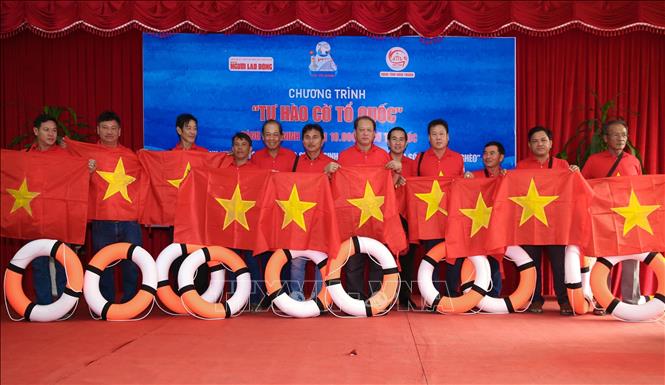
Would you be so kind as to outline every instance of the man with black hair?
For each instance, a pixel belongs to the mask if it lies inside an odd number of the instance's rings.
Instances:
[[[178,134],[179,140],[178,144],[171,150],[186,150],[208,152],[206,148],[196,145],[196,141],[198,133],[198,120],[192,114],[184,113],[177,116],[176,121],[176,133]]]

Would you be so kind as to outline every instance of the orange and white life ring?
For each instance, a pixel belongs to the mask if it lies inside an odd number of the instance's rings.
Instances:
[[[92,312],[100,316],[102,320],[129,320],[139,315],[153,303],[157,284],[157,271],[155,261],[151,255],[142,247],[128,243],[123,242],[108,245],[95,254],[86,269],[84,277],[84,297]],[[140,289],[132,299],[125,303],[117,304],[107,301],[102,295],[99,288],[100,277],[104,269],[113,263],[123,259],[127,259],[137,264],[141,272],[142,282]]]
[[[324,284],[316,299],[304,301],[299,301],[290,297],[283,289],[283,285],[280,277],[282,269],[290,260],[297,258],[304,258],[314,262],[323,275],[323,269],[326,265],[328,260],[327,255],[323,252],[311,250],[293,250],[279,249],[274,252],[267,263],[265,275],[265,281],[269,302],[273,303],[282,311],[288,315],[298,318],[307,318],[319,316],[328,310],[332,302],[331,297]]]
[[[588,293],[584,287],[585,281],[582,276],[583,267],[581,265],[580,259],[581,259],[579,246],[574,245],[567,245],[565,251],[565,284],[570,305],[576,315],[586,314],[593,305],[591,297],[587,297]]]
[[[355,236],[342,242],[337,258],[329,260],[328,273],[325,277],[324,282],[335,304],[346,314],[357,317],[366,317],[377,316],[385,314],[395,302],[400,283],[399,272],[394,258],[386,247],[378,241],[372,238]],[[365,301],[352,298],[341,285],[341,275],[342,269],[350,257],[357,253],[365,253],[375,258],[382,268],[383,272],[383,278],[381,288]]]
[[[518,286],[513,293],[506,297],[500,298],[495,298],[488,295],[485,295],[478,304],[477,308],[484,312],[500,314],[511,313],[522,310],[528,307],[530,303],[534,293],[536,282],[536,271],[534,262],[524,250],[519,246],[508,246],[505,252],[506,259],[512,261],[516,266],[520,277]],[[463,291],[470,290],[475,274],[471,261],[467,258],[463,264],[461,269],[462,283],[461,288]]]
[[[169,270],[174,260],[181,256],[186,256],[199,249],[204,246],[197,245],[172,243],[161,251],[156,261],[158,285],[157,286],[157,297],[168,310],[176,314],[181,315],[188,314],[186,310],[183,306],[180,298],[171,287],[169,280]],[[211,261],[208,264],[211,272],[209,287],[201,296],[206,302],[216,302],[220,297],[224,288],[225,276],[225,270],[222,263]]]
[[[600,305],[605,308],[607,313],[612,315],[619,319],[626,321],[640,321],[653,320],[662,317],[665,310],[665,257],[660,253],[652,252],[622,256],[598,258],[591,272],[591,286],[594,296]],[[613,296],[607,284],[607,278],[613,266],[617,263],[629,259],[637,260],[643,262],[652,268],[657,277],[658,285],[657,291],[653,299],[643,304],[635,305],[623,302]]]
[[[476,277],[472,286],[466,293],[459,297],[451,297],[441,296],[433,284],[432,277],[435,266],[446,257],[446,246],[443,241],[430,250],[421,262],[418,271],[418,287],[426,305],[434,311],[442,313],[463,313],[475,308],[487,293],[485,288],[489,286],[491,279],[490,268],[486,256],[475,256],[467,257],[474,266],[476,273]]]
[[[81,263],[75,252],[65,244],[57,240],[45,239],[38,239],[28,243],[18,250],[10,262],[5,272],[4,287],[4,292],[11,307],[27,321],[47,322],[60,319],[73,309],[77,303],[82,292],[83,280],[83,271]],[[64,266],[67,280],[66,286],[62,295],[54,302],[48,305],[39,305],[31,301],[25,294],[22,287],[23,274],[28,265],[36,258],[42,256],[51,256]]]
[[[249,270],[241,257],[231,250],[220,246],[212,246],[199,249],[190,254],[181,264],[178,276],[178,292],[185,309],[192,315],[206,319],[222,319],[232,317],[239,313],[245,306],[249,300],[251,285]],[[221,304],[207,301],[196,292],[193,282],[195,273],[199,266],[210,261],[220,262],[236,275],[236,286],[235,293],[226,301]]]

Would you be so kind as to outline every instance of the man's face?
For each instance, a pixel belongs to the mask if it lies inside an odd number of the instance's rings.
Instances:
[[[504,155],[500,153],[498,147],[495,145],[486,146],[483,153],[483,162],[486,168],[494,168],[500,165],[504,158]]]
[[[113,120],[108,121],[103,121],[98,124],[97,129],[97,133],[100,138],[101,143],[108,146],[116,146],[121,133],[121,129],[117,121]]]
[[[429,140],[431,148],[435,150],[443,150],[447,148],[449,140],[449,137],[445,127],[442,125],[436,125],[431,127],[429,135]]]
[[[608,148],[617,152],[623,151],[627,143],[628,137],[628,130],[623,124],[617,123],[610,125],[607,129],[607,133],[604,137],[604,139],[607,144]]]
[[[283,136],[284,135],[280,134],[279,127],[277,123],[272,123],[272,122],[265,125],[263,129],[262,136],[263,142],[268,150],[275,150],[280,147]]]
[[[55,144],[57,137],[57,124],[53,121],[50,120],[45,122],[41,123],[39,127],[33,127],[33,131],[36,137],[38,144],[45,147],[49,147]]]
[[[388,141],[388,146],[391,152],[395,154],[401,154],[405,151],[406,145],[406,136],[403,131],[396,130],[392,132]]]
[[[251,146],[247,140],[241,138],[237,138],[233,140],[232,154],[236,161],[240,161],[248,159],[249,155],[251,151]]]
[[[310,130],[306,131],[302,139],[304,149],[308,152],[314,153],[321,150],[323,143],[323,139],[319,131],[315,129]]]
[[[374,141],[375,136],[375,132],[374,127],[371,121],[367,119],[360,119],[357,123],[357,127],[354,131],[354,136],[357,144],[363,146],[367,146],[371,145]]]
[[[549,154],[550,150],[552,146],[552,142],[544,131],[538,131],[532,135],[529,141],[529,147],[534,155],[538,157],[544,157]]]
[[[177,132],[180,136],[182,141],[186,143],[193,144],[195,143],[197,135],[197,124],[194,120],[190,120],[184,124],[182,130],[180,127],[176,127]]]

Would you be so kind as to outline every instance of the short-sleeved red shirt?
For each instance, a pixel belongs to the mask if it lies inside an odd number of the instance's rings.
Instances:
[[[209,152],[209,150],[208,149],[198,145],[194,144],[193,143],[189,149],[184,149],[180,141],[175,147],[170,150],[175,151],[181,150],[186,151],[192,151]]]
[[[409,177],[416,176],[417,172],[416,168],[417,164],[415,160],[412,159],[405,156],[402,156],[401,160],[402,168],[401,175],[404,177]]]
[[[472,173],[474,176],[474,178],[488,178],[501,176],[501,174],[493,175],[488,171],[485,168],[481,170],[473,171]],[[499,171],[501,172],[501,168]]]
[[[603,152],[594,154],[589,157],[582,170],[582,175],[588,179],[607,177],[610,170],[617,159],[617,155],[609,151],[605,151]],[[639,160],[630,153],[624,152],[621,159],[614,171],[612,176],[619,176],[642,175],[642,172]]]
[[[330,162],[334,162],[334,160],[321,152],[315,159],[310,159],[306,153],[299,156],[298,161],[295,172],[323,173],[324,169]]]
[[[251,159],[251,162],[261,169],[285,172],[292,171],[293,166],[296,156],[295,152],[285,148],[279,147],[277,156],[273,158],[266,148],[255,152]]]
[[[58,154],[63,153],[66,151],[64,149],[57,144],[55,144],[51,146],[45,151],[41,151],[37,143],[35,143],[27,150],[30,152],[37,152],[47,154]]]
[[[430,148],[416,158],[416,175],[418,175],[418,166],[419,168],[419,176],[439,176],[439,175],[451,177],[462,176],[464,172],[464,164],[462,155],[448,148],[439,159],[431,148]],[[422,155],[422,160],[418,159]]]
[[[538,161],[535,157],[531,156],[529,158],[519,161],[516,168],[519,169],[545,169],[549,168],[556,169],[560,169],[569,168],[569,165],[567,161],[563,159],[547,157],[549,158],[546,161],[542,163]],[[552,165],[550,168],[549,166],[550,159],[552,161]]]
[[[383,166],[391,160],[390,157],[386,151],[372,144],[367,152],[362,152],[355,144],[339,153],[338,163],[343,166],[357,166],[361,165],[378,166]]]

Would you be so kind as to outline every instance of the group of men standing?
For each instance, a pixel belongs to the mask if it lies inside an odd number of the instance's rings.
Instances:
[[[275,120],[267,120],[262,127],[261,137],[265,147],[252,155],[252,139],[245,132],[237,132],[232,138],[230,157],[220,166],[241,169],[262,169],[277,172],[297,172],[324,173],[331,177],[342,167],[363,165],[384,167],[392,173],[395,188],[403,188],[409,177],[417,176],[483,178],[501,177],[507,172],[501,166],[506,150],[500,142],[492,141],[485,144],[482,157],[484,170],[465,173],[462,156],[448,147],[450,138],[448,123],[442,119],[431,120],[427,127],[430,147],[412,160],[404,155],[408,141],[407,131],[400,127],[394,127],[387,134],[389,152],[375,146],[376,124],[370,117],[362,116],[354,121],[354,144],[340,153],[336,161],[322,152],[325,139],[323,128],[317,124],[305,124],[300,135],[304,151],[301,156],[281,146],[284,135],[281,123]],[[628,134],[627,124],[619,119],[607,123],[603,128],[603,137],[608,147],[607,151],[592,155],[585,164],[582,174],[587,178],[641,174],[640,162],[633,156],[625,152]],[[350,257],[345,270],[346,288],[350,295],[364,300],[377,290],[382,279],[380,266],[360,253]],[[532,156],[517,163],[517,169],[569,168],[573,172],[579,172],[578,167],[551,156],[552,131],[537,125],[528,131],[528,143]],[[91,224],[93,254],[108,244],[125,242],[142,245],[141,228],[137,221],[93,220]],[[564,283],[564,245],[537,246],[521,245],[540,269],[543,250],[547,252],[552,268],[555,292],[562,316],[572,314]],[[253,309],[262,309],[267,307],[263,274],[270,252],[253,256],[249,251],[238,250],[248,264],[254,287],[249,301]],[[57,142],[57,121],[46,115],[40,115],[34,122],[35,144],[28,150],[49,153],[65,151]],[[110,111],[104,111],[97,119],[98,146],[132,153],[129,149],[119,144],[121,129],[120,117]],[[179,140],[173,151],[209,151],[195,143],[198,132],[197,120],[192,114],[180,114],[176,120],[176,130]],[[400,257],[402,285],[399,298],[399,306],[412,306],[410,284],[413,280],[415,245],[411,245]],[[34,261],[34,273],[37,302],[44,305],[52,301],[47,256]],[[626,302],[637,303],[639,296],[638,264],[628,260],[623,266],[622,283],[622,297]],[[303,285],[305,280],[306,260],[297,258],[291,262],[288,276],[290,296],[304,301]],[[447,296],[459,296],[460,273],[462,258],[446,265],[445,280],[438,290]],[[123,302],[133,297],[137,292],[138,270],[135,264],[125,260],[121,262]],[[103,297],[112,302],[115,297],[112,268],[107,268],[102,275],[100,286]],[[493,288],[490,294],[498,297],[501,287],[501,275],[499,263],[490,257]],[[542,313],[542,277],[538,274],[534,298],[528,310],[534,313]],[[65,285],[64,271],[56,262],[57,292],[61,293]],[[204,290],[207,283],[207,269],[202,265],[196,290]],[[445,239],[435,239],[422,241],[422,249],[427,252]],[[315,284],[311,297],[316,296],[321,287],[321,275],[316,269]],[[365,267],[369,264],[369,292],[364,289]],[[88,164],[91,174],[97,167],[96,159],[90,159]],[[435,283],[440,272],[435,269]],[[595,313],[602,314],[602,308]],[[405,219],[403,224],[408,232]]]

